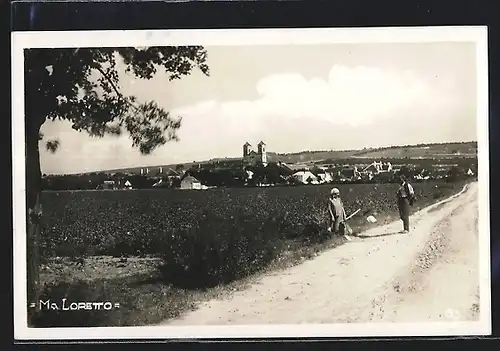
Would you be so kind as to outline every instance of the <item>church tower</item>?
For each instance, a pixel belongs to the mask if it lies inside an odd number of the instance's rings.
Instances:
[[[244,158],[248,156],[250,154],[251,150],[251,144],[247,142],[243,145],[243,156]]]
[[[262,140],[258,145],[258,154],[260,155],[261,161],[263,164],[267,164],[267,158],[266,145]]]

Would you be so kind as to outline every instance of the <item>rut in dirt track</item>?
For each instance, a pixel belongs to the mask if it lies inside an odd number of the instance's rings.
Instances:
[[[227,299],[209,301],[201,305],[199,309],[186,314],[180,318],[166,321],[160,324],[181,325],[273,324],[329,323],[383,321],[437,321],[447,318],[465,320],[476,319],[479,308],[477,294],[479,283],[478,272],[477,203],[477,183],[472,183],[460,194],[440,205],[436,204],[414,214],[411,219],[412,234],[398,234],[402,226],[399,221],[364,232],[363,236],[337,248],[327,251],[315,258],[295,267],[264,276],[249,288],[235,293]]]

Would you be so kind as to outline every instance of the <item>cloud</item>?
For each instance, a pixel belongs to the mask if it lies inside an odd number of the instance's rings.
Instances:
[[[391,72],[376,68],[359,66],[357,67],[333,66],[326,78],[308,78],[296,73],[270,75],[257,82],[256,87],[259,97],[251,101],[202,102],[195,105],[178,108],[172,111],[196,122],[209,123],[225,123],[230,132],[240,134],[253,134],[267,127],[269,118],[290,120],[303,119],[328,122],[336,126],[342,125],[357,126],[366,125],[384,118],[389,118],[399,111],[415,104],[429,103],[433,95],[432,86],[410,72]],[[206,124],[204,128],[210,128],[210,124]]]

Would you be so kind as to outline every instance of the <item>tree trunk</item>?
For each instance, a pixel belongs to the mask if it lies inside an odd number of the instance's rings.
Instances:
[[[26,196],[27,218],[27,229],[26,233],[27,249],[26,253],[27,259],[27,304],[38,302],[40,295],[39,273],[40,269],[40,251],[41,229],[41,216],[42,214],[40,201],[41,189],[41,173],[39,153],[39,142],[40,140],[39,133],[41,125],[31,126],[27,123],[26,128]],[[28,312],[28,326],[32,326],[33,320],[36,316],[36,310],[30,308]]]

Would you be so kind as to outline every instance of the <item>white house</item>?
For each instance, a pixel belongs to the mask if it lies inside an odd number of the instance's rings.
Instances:
[[[381,162],[377,162],[375,161],[369,165],[362,170],[363,173],[374,173],[376,174],[382,171],[382,166]]]
[[[125,189],[132,189],[132,185],[128,179],[124,184]]]
[[[254,172],[250,171],[251,170],[247,170],[245,171],[247,179],[249,179],[249,180],[253,178]]]
[[[387,172],[391,172],[393,168],[392,169],[392,164],[389,162],[385,163],[375,161],[369,165],[362,170],[363,173],[370,174],[377,174]]]
[[[329,183],[333,182],[333,178],[331,174],[332,173],[326,172],[322,173],[317,174],[318,179],[319,177],[319,182],[322,183]]]
[[[183,179],[182,179],[180,188],[183,189],[202,189],[202,185],[200,181],[194,177],[192,176],[188,176]]]
[[[382,172],[389,172],[393,171],[393,167],[391,163],[389,162],[385,163],[383,163],[382,166]]]
[[[312,172],[308,171],[300,171],[293,174],[293,178],[300,182],[304,184],[319,184],[318,176],[317,178]]]

